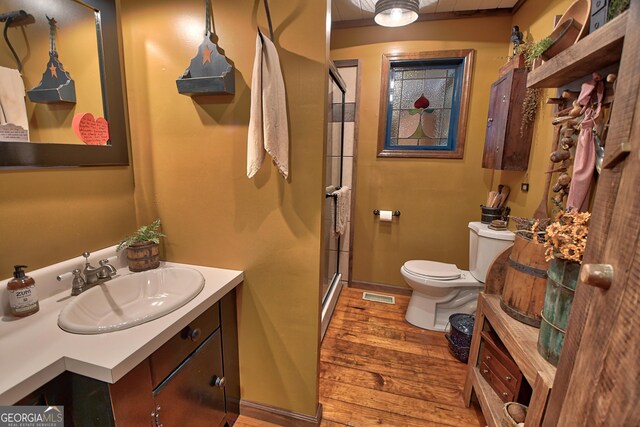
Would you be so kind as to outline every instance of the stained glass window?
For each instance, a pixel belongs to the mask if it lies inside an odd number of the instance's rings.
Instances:
[[[439,57],[426,59],[405,59],[389,60],[386,100],[386,125],[384,131],[384,151],[388,152],[413,150],[424,151],[460,152],[458,139],[463,98],[465,74],[466,57]]]

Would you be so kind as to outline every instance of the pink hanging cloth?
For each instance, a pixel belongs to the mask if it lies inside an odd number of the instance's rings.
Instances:
[[[594,73],[591,81],[587,83],[583,83],[581,92],[578,98],[578,103],[583,107],[582,111],[584,115],[583,120],[580,125],[580,131],[576,148],[571,184],[567,201],[567,209],[572,210],[586,211],[588,207],[591,182],[595,168],[596,157],[594,132],[600,112],[604,89],[602,78],[599,74]]]

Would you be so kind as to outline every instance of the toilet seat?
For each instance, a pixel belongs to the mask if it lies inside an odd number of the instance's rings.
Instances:
[[[459,279],[461,276],[461,272],[455,264],[450,264],[432,261],[420,260],[412,260],[406,262],[403,266],[406,272],[410,273],[415,276],[422,277],[426,279],[437,280],[445,280],[443,281]]]
[[[409,285],[415,289],[416,285],[421,288],[425,286],[435,289],[443,289],[469,287],[475,288],[484,286],[484,284],[475,279],[470,272],[459,270],[454,264],[446,264],[429,261],[422,261],[414,260],[406,263],[401,268],[401,273],[406,280],[414,283]],[[431,269],[432,264],[437,264],[437,268]],[[422,265],[426,269],[419,269]]]

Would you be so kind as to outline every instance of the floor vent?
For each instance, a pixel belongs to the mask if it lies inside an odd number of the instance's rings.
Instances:
[[[385,295],[369,292],[363,292],[363,294],[362,299],[374,302],[378,302],[388,304],[395,304],[395,297],[393,296]]]

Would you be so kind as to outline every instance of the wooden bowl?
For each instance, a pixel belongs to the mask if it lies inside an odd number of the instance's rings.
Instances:
[[[572,18],[580,26],[580,30],[575,42],[579,41],[589,33],[589,22],[591,14],[591,0],[575,0],[569,7],[562,16],[554,28],[557,28],[565,22]]]
[[[571,18],[556,26],[549,37],[552,39],[552,44],[546,51],[541,54],[541,56],[545,61],[550,59],[559,53],[575,43],[580,32],[581,28],[577,22],[572,18]]]

